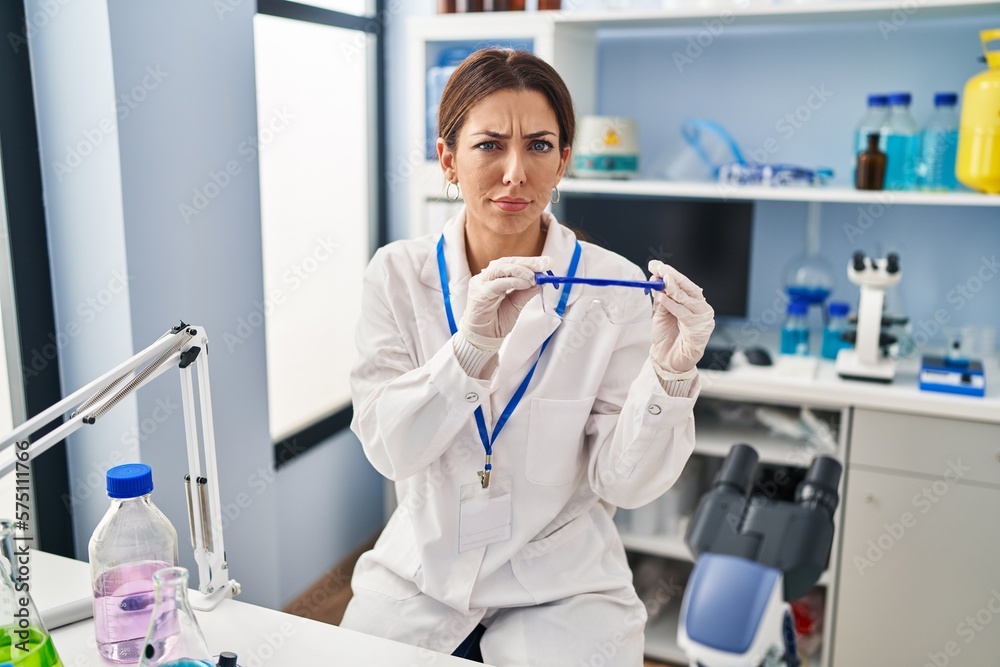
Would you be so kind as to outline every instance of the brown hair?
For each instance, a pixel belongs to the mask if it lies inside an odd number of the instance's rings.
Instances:
[[[440,103],[438,127],[439,135],[450,149],[455,149],[458,134],[471,108],[491,94],[505,90],[530,90],[542,93],[548,101],[556,117],[559,128],[559,146],[560,150],[572,145],[575,131],[575,117],[571,97],[563,80],[551,65],[529,52],[498,48],[487,48],[475,52],[463,61],[452,75],[444,88]]]

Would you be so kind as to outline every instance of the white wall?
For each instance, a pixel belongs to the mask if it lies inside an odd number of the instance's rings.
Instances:
[[[104,2],[53,3],[42,0],[27,0],[26,13],[33,30],[29,41],[35,89],[43,184],[51,263],[56,332],[59,344],[61,381],[64,395],[80,388],[133,354],[129,271],[137,267],[127,262],[115,93],[108,12]],[[132,397],[92,427],[86,427],[71,437],[67,451],[73,503],[77,554],[85,556],[90,533],[107,508],[103,473],[110,465],[138,459],[138,446],[122,437],[137,425],[136,401]]]
[[[76,322],[81,331],[61,348],[64,392],[71,391],[149,344],[181,318],[205,326],[214,340],[233,328],[249,302],[262,299],[259,194],[255,164],[227,184],[189,224],[179,212],[237,152],[240,142],[257,134],[251,21],[255,3],[232,3],[221,17],[215,5],[197,0],[162,3],[112,1],[65,4],[28,0],[28,14],[56,10],[31,39],[58,326],[61,332]],[[274,469],[267,420],[263,334],[250,338],[236,354],[219,354],[213,344],[212,383],[223,505],[232,507],[241,492],[252,499],[226,527],[226,544],[232,575],[242,582],[245,601],[275,606],[279,600],[277,544],[268,538],[277,522],[275,485],[263,482]],[[107,505],[102,472],[110,465],[140,457],[154,468],[154,500],[180,530],[182,564],[193,569],[182,480],[186,464],[178,375],[172,371],[155,381],[125,408],[119,408],[69,448],[72,485],[78,500],[74,528],[78,557],[85,557],[88,538]],[[55,162],[78,143],[90,154],[60,180]]]
[[[65,4],[28,0],[28,15],[40,17],[31,42],[58,331],[67,334],[60,348],[63,392],[72,391],[145,347],[180,319],[205,326],[211,338],[211,380],[227,553],[232,575],[242,583],[244,601],[276,607],[288,602],[382,526],[382,482],[349,431],[332,438],[275,473],[267,419],[267,388],[263,326],[231,352],[221,342],[263,299],[258,163],[240,150],[257,132],[252,21],[256,6],[248,2],[212,3],[197,0],[157,3],[114,0]],[[182,480],[186,465],[178,373],[169,371],[92,428],[75,436],[69,448],[77,556],[84,560],[90,535],[107,507],[103,473],[112,465],[139,459],[153,466],[156,487],[152,498],[178,529],[182,564],[193,569]],[[241,165],[238,175],[221,176],[233,159]],[[68,162],[67,150],[87,155]]]

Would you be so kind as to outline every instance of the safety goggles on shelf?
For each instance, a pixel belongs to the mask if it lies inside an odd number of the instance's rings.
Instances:
[[[770,164],[740,163],[734,162],[720,166],[718,173],[718,180],[723,183],[736,186],[753,185],[777,186],[812,185],[825,185],[833,176],[833,170],[826,168],[818,168],[814,169],[786,164]]]
[[[542,303],[544,312],[567,321],[583,321],[602,314],[613,324],[629,324],[651,319],[654,291],[664,290],[664,280],[642,281],[556,276],[550,272],[535,274],[536,282],[541,288]],[[559,285],[569,284],[582,291],[581,295],[570,308],[559,314],[563,291]]]

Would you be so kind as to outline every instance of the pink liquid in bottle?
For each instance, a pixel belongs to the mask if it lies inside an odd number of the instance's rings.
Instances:
[[[100,574],[95,584],[94,603],[95,630],[99,651],[104,658],[113,662],[124,663],[138,663],[142,654],[155,598],[152,576],[158,570],[171,567],[171,563],[159,561],[139,561],[106,570]]]

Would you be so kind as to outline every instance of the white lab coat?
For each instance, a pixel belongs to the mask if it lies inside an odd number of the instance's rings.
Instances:
[[[365,613],[349,606],[344,625],[450,654],[489,610],[547,603],[589,593],[613,592],[638,604],[639,636],[646,616],[635,598],[624,550],[612,519],[615,507],[633,508],[652,501],[674,484],[694,447],[693,405],[700,386],[696,379],[686,397],[669,397],[649,361],[651,324],[614,325],[602,318],[579,322],[563,321],[542,311],[540,296],[529,301],[499,351],[497,367],[489,381],[468,377],[456,358],[445,312],[436,257],[437,236],[387,244],[375,254],[364,277],[362,318],[356,336],[361,359],[351,375],[355,414],[352,426],[374,468],[395,483],[398,506],[373,550],[361,556],[352,579],[356,601],[362,591],[370,596]],[[484,452],[473,414],[481,404],[489,431],[536,358],[544,339],[556,332],[539,363],[528,389],[493,447],[493,480],[509,475],[512,483],[511,539],[459,553],[460,486],[478,481],[477,472],[483,468]],[[465,254],[464,213],[447,223],[444,232],[448,276],[456,322],[464,311],[470,274]],[[643,273],[625,258],[583,241],[577,276],[643,279]],[[546,213],[547,234],[543,254],[554,258],[554,274],[565,275],[574,250],[575,235]],[[583,637],[595,635],[599,618],[581,621]],[[567,308],[572,309],[586,289],[574,285]]]

